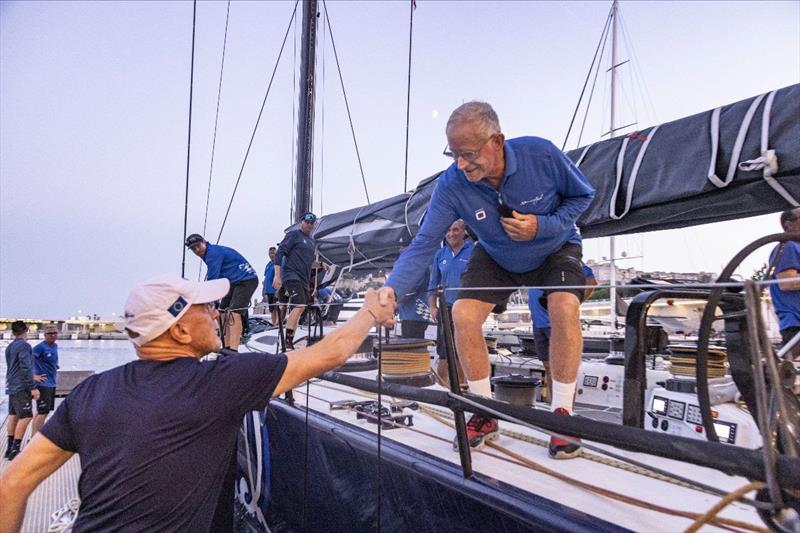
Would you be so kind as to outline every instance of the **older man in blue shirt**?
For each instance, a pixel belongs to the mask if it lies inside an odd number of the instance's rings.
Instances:
[[[462,218],[478,236],[479,242],[472,253],[453,307],[456,343],[471,392],[487,397],[491,396],[489,360],[481,326],[495,306],[504,304],[518,286],[544,286],[552,323],[553,409],[556,414],[571,415],[576,380],[582,348],[579,313],[583,290],[565,288],[583,284],[581,237],[575,223],[592,201],[595,191],[574,164],[549,141],[534,136],[505,140],[496,114],[489,104],[470,101],[455,110],[447,122],[446,133],[453,164],[439,177],[423,224],[410,246],[399,258],[381,294],[384,305],[392,305],[393,298],[402,299],[416,283],[424,265],[430,261],[447,229],[454,220]],[[469,445],[479,448],[499,434],[496,420],[475,414],[468,423]],[[553,437],[548,451],[553,458],[572,458],[581,451],[578,445]],[[488,287],[507,287],[496,290],[468,290]]]

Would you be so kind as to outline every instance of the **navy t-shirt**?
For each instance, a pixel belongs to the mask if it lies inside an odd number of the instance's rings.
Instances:
[[[240,354],[214,361],[202,362],[194,358],[182,357],[165,362],[139,360],[89,377],[73,390],[40,431],[61,449],[80,454],[82,471],[79,482],[80,510],[73,531],[129,530],[209,531],[243,416],[246,412],[265,408],[286,367],[286,355]]]
[[[282,242],[279,244],[274,262],[281,264],[281,276],[283,284],[291,280],[300,281],[303,285],[308,285],[312,266],[316,253],[316,245],[315,241],[311,236],[304,234],[301,230],[297,229],[286,234]]]
[[[779,320],[779,327],[781,331],[791,327],[800,327],[800,291],[795,290],[789,291],[782,290],[778,285],[773,284],[769,286],[774,308]],[[793,241],[787,241],[784,246],[783,251],[776,263],[772,279],[776,279],[776,275],[790,269],[800,270],[800,243]],[[771,263],[775,261],[775,256],[781,246],[777,246],[772,252],[770,258]]]

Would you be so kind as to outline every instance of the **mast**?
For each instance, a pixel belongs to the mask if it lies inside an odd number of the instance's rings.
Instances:
[[[312,198],[313,168],[313,139],[315,92],[315,73],[317,18],[317,0],[303,0],[303,17],[301,59],[301,73],[299,79],[299,110],[297,138],[297,158],[295,200],[291,223],[295,223],[302,214],[311,210]]]
[[[614,137],[616,134],[615,114],[616,110],[616,79],[617,57],[617,26],[618,0],[613,0],[612,7],[612,42],[611,65],[610,116],[610,137]],[[609,285],[610,323],[616,329],[617,322],[616,299],[616,290],[615,239],[612,235],[609,240],[610,255],[609,270]]]

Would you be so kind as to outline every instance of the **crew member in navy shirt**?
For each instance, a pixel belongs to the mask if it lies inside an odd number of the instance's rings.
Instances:
[[[222,347],[216,332],[217,310],[210,304],[230,292],[227,279],[195,283],[175,277],[162,277],[145,282],[132,291],[125,306],[125,325],[139,359],[89,377],[74,389],[16,459],[0,475],[0,531],[18,531],[22,524],[26,502],[33,489],[77,452],[80,456],[82,472],[78,489],[81,505],[73,531],[179,531],[184,532],[233,531],[233,523],[212,525],[224,479],[232,458],[244,414],[252,410],[263,411],[272,398],[323,372],[340,366],[358,348],[373,326],[392,326],[393,306],[380,304],[376,291],[368,290],[364,305],[348,322],[312,346],[286,354],[251,353],[205,361],[201,357]]]
[[[459,288],[461,277],[468,263],[474,244],[466,240],[465,222],[461,218],[451,224],[445,236],[446,244],[435,255],[431,269],[428,286],[429,294],[428,299],[431,317],[438,324],[437,333],[437,374],[446,385],[449,380],[447,372],[446,350],[444,344],[444,333],[441,320],[439,321],[436,290],[441,284],[445,289],[445,299],[450,312],[457,295],[456,291],[447,289]],[[463,379],[461,370],[459,367],[459,378]]]
[[[5,458],[12,460],[20,453],[23,437],[32,418],[32,400],[38,400],[39,396],[38,386],[34,379],[33,370],[33,360],[31,347],[27,340],[28,325],[18,320],[10,324],[14,340],[5,348],[6,377],[6,392],[8,396],[8,419],[7,423],[8,441]]]
[[[200,234],[192,234],[187,237],[185,244],[192,252],[203,260],[207,267],[206,280],[227,279],[230,283],[230,292],[222,298],[219,309],[233,311],[225,315],[223,331],[224,343],[225,347],[236,351],[240,343],[241,336],[248,333],[248,326],[250,299],[258,286],[258,279],[254,269],[246,259],[238,252],[232,248],[220,245],[209,244]]]
[[[312,236],[312,232],[317,219],[315,214],[307,211],[300,219],[299,228],[288,232],[278,247],[274,262],[275,272],[273,279],[273,286],[278,292],[280,301],[289,304],[292,308],[286,320],[286,330],[285,334],[286,344],[289,349],[293,348],[294,335],[301,316],[306,307],[310,302],[310,281],[312,268],[319,264],[315,261],[316,251],[316,243]],[[328,266],[320,263],[324,269]]]
[[[48,415],[54,408],[57,382],[58,358],[58,327],[54,324],[50,324],[44,327],[45,340],[33,347],[34,371],[34,378],[37,383],[40,396],[36,403],[36,415],[33,420],[32,429],[33,435],[42,427]]]
[[[792,278],[800,277],[800,244],[796,241],[787,241],[773,248],[770,258],[770,265],[774,264],[774,270],[773,279],[786,280],[769,286],[774,309],[779,319],[779,327],[784,345],[788,343],[800,330],[800,281],[788,281]],[[794,233],[800,233],[800,207],[782,212],[780,219],[781,226],[785,232]],[[796,360],[800,359],[800,344],[796,344],[790,351],[791,357]]]
[[[271,317],[272,324],[277,326],[279,318],[278,305],[276,290],[272,284],[274,278],[275,270],[274,262],[277,248],[274,246],[269,247],[268,253],[269,261],[265,267],[263,287],[263,299],[267,302]]]
[[[583,290],[566,287],[583,285],[581,238],[575,223],[594,198],[594,189],[574,164],[549,141],[534,136],[505,140],[496,114],[489,104],[469,101],[452,112],[446,127],[449,155],[455,162],[439,177],[423,224],[409,247],[396,262],[386,287],[380,289],[388,305],[395,295],[399,301],[416,285],[424,266],[430,262],[450,224],[459,218],[463,218],[479,239],[464,273],[453,310],[457,350],[465,371],[470,391],[486,397],[491,397],[489,360],[481,325],[497,305],[505,305],[509,297],[518,286],[548,286],[546,293],[553,330],[551,362],[553,369],[553,408],[555,414],[571,416],[576,379],[582,348],[579,311]],[[470,444],[477,449],[498,435],[497,420],[475,414],[467,425]],[[553,437],[548,448],[552,458],[569,458],[578,454],[581,446]],[[508,287],[496,290],[466,290],[475,287]]]
[[[539,288],[534,288],[528,290],[528,306],[531,313],[533,337],[537,356],[544,366],[549,400],[552,389],[552,376],[550,370],[550,340],[552,332],[551,323],[547,309],[543,306],[542,301],[545,292]],[[584,293],[584,301],[589,298],[594,289],[588,286],[598,285],[594,273],[590,267],[585,264],[582,265],[587,287]]]

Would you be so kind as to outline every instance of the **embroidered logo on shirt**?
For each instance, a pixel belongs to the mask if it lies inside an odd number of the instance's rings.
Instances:
[[[522,201],[520,204],[522,207],[522,205],[531,204],[535,204],[542,200],[543,198],[543,193],[529,200]]]
[[[480,221],[486,218],[486,214],[484,209],[480,208],[475,212],[475,216],[476,220]]]

